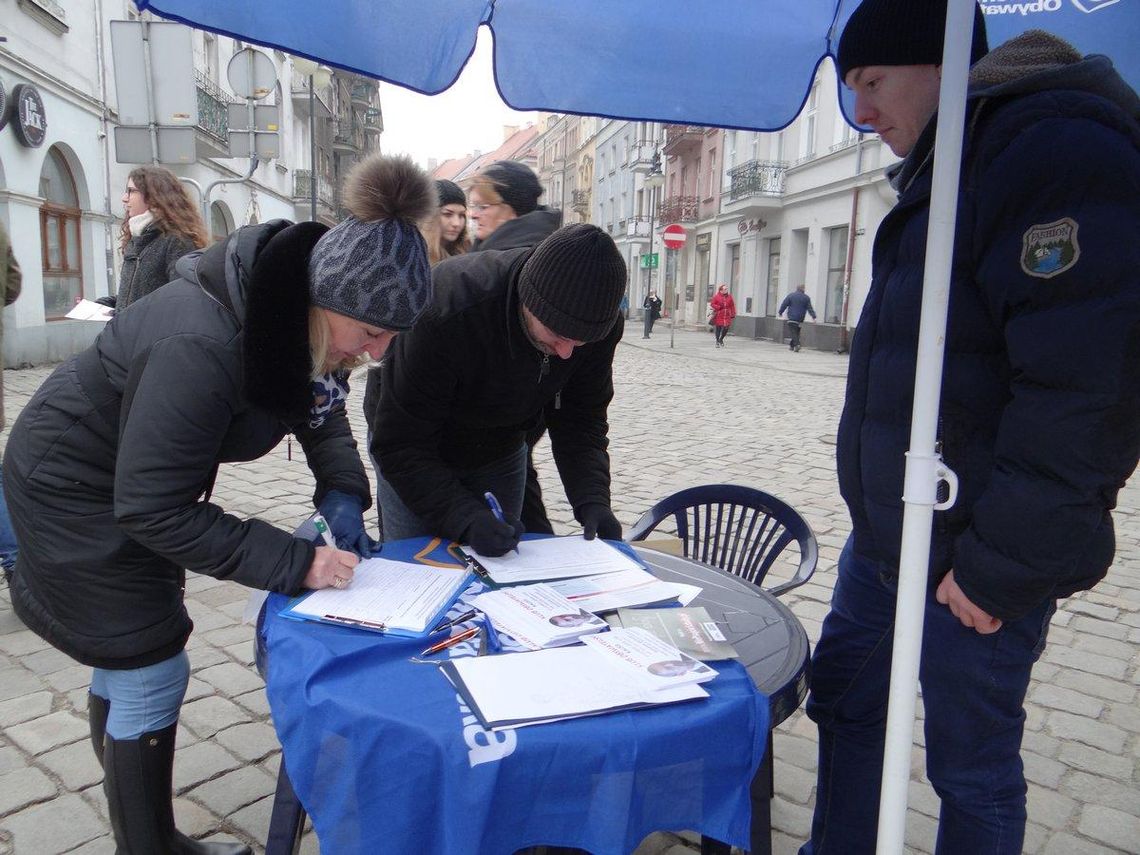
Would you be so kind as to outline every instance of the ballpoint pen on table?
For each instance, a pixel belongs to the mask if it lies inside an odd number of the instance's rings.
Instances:
[[[492,653],[498,653],[502,651],[502,644],[497,631],[494,627],[491,618],[488,616],[484,615],[482,622],[484,629],[484,639],[486,643],[487,652]]]
[[[448,648],[473,637],[480,632],[481,628],[477,626],[462,631],[424,649],[420,655],[430,655]]]
[[[484,496],[494,516],[499,522],[506,523],[506,519],[501,505],[492,492],[486,491]],[[517,554],[520,550],[517,545],[513,549]]]
[[[431,631],[433,633],[439,632],[454,626],[468,621],[474,618],[477,614],[476,609],[471,609],[454,618],[450,619],[445,619],[438,623]]]

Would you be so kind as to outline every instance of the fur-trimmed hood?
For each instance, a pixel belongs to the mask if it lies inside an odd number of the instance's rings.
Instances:
[[[180,260],[178,273],[232,312],[243,334],[243,394],[248,401],[281,417],[288,424],[307,418],[311,404],[311,362],[308,325],[309,300],[308,259],[313,248],[328,229],[323,224],[311,222],[293,224],[285,220],[276,220],[238,229],[224,242]]]

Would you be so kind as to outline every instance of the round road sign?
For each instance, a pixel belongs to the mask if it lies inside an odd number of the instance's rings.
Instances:
[[[683,248],[686,240],[686,234],[684,228],[678,224],[669,224],[663,230],[663,238],[666,248],[675,250]]]

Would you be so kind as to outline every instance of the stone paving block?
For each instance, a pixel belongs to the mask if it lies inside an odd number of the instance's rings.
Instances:
[[[197,787],[185,794],[219,816],[226,817],[275,791],[276,781],[258,767],[243,767],[207,782]]]
[[[937,830],[937,821],[920,813],[909,813],[907,817],[904,839],[907,852],[924,853],[933,853]]]
[[[221,648],[239,643],[252,644],[254,631],[254,627],[247,625],[232,625],[203,633],[203,638],[211,644]]]
[[[214,737],[220,744],[247,763],[259,761],[280,750],[280,743],[271,724],[258,722],[233,726],[220,732]]]
[[[0,651],[9,656],[20,659],[46,649],[50,646],[34,633],[27,629],[18,629],[0,635]]]
[[[200,839],[216,832],[220,825],[221,820],[208,810],[190,799],[183,797],[173,797],[172,802],[174,811],[176,827],[184,834],[195,839]]]
[[[1097,805],[1087,805],[1082,812],[1078,828],[1080,833],[1095,840],[1125,851],[1134,851],[1140,838],[1140,817],[1110,808]]]
[[[0,775],[4,774],[14,769],[23,768],[26,766],[25,756],[13,746],[9,745],[0,745]]]
[[[7,814],[21,809],[33,804],[53,798],[57,793],[57,785],[41,770],[33,766],[10,771],[0,776],[0,814]]]
[[[175,756],[174,775],[174,792],[181,793],[244,765],[244,761],[213,740],[204,740],[200,742],[177,751]]]
[[[1105,716],[1106,721],[1134,734],[1140,734],[1140,709],[1130,705],[1111,704]]]
[[[50,692],[42,691],[20,696],[0,702],[0,728],[21,723],[48,714],[51,710],[54,698]]]
[[[789,801],[777,795],[773,799],[771,803],[772,829],[781,831],[791,836],[804,840],[808,839],[812,815],[810,808]]]
[[[1124,641],[1128,640],[1128,627],[1115,620],[1110,621],[1079,615],[1075,615],[1071,622],[1072,628],[1076,631]]]
[[[1074,644],[1075,649],[1121,660],[1126,663],[1138,654],[1136,648],[1125,641],[1108,638],[1098,635],[1084,634],[1076,638]]]
[[[1069,770],[1067,766],[1055,760],[1023,749],[1021,753],[1026,780],[1050,789],[1056,789],[1065,774]]]
[[[20,666],[0,669],[0,701],[5,701],[23,696],[43,690],[45,685],[39,676]]]
[[[33,720],[6,728],[7,734],[15,744],[28,753],[35,755],[89,736],[89,728],[86,719],[68,712],[58,711]]]
[[[1049,685],[1034,685],[1029,694],[1030,700],[1045,707],[1091,718],[1098,718],[1105,706],[1104,702],[1094,696],[1057,686]]]
[[[1072,613],[1088,615],[1101,620],[1111,622],[1116,620],[1120,613],[1119,609],[1087,601],[1087,598],[1073,598],[1066,603],[1065,610]]]
[[[1088,746],[1075,743],[1062,743],[1057,756],[1060,761],[1076,768],[1121,781],[1133,780],[1135,762],[1132,757],[1123,757],[1107,753]]]
[[[236,644],[226,646],[222,650],[231,662],[235,662],[248,670],[255,675],[257,675],[255,663],[255,648],[252,633],[249,639],[243,639]]]
[[[224,728],[249,721],[249,714],[239,706],[228,699],[222,697],[210,696],[183,705],[180,717],[181,724],[202,738],[211,737]]]
[[[67,794],[45,803],[28,807],[18,812],[5,816],[0,822],[0,828],[10,832],[16,855],[54,855],[66,852],[107,833],[102,819],[79,795]]]
[[[265,690],[262,688],[244,694],[234,698],[235,702],[239,704],[243,709],[247,710],[254,719],[268,719],[270,715],[270,710],[267,698],[265,694]]]
[[[71,851],[68,855],[115,855],[115,842],[112,835],[109,832],[107,835],[88,842]]]
[[[22,666],[41,676],[49,675],[61,670],[71,668],[76,664],[72,658],[52,647],[47,648],[28,653],[20,657],[20,662]]]
[[[1087,744],[1108,752],[1118,754],[1122,752],[1128,734],[1119,728],[1087,718],[1056,710],[1048,715],[1048,727],[1053,734],[1068,739]]]
[[[1058,686],[1071,689],[1077,692],[1120,703],[1130,704],[1136,702],[1138,694],[1136,689],[1126,683],[1116,679],[1111,679],[1079,671],[1063,670],[1057,674],[1053,682]]]
[[[1120,850],[1111,849],[1084,839],[1076,837],[1066,832],[1052,834],[1041,851],[1043,855],[1112,855]]]
[[[816,784],[816,775],[784,761],[774,758],[775,784],[775,791],[782,796],[797,804],[806,805],[811,801]]]
[[[1031,783],[1028,787],[1027,802],[1028,813],[1037,823],[1041,823],[1052,829],[1062,829],[1077,812],[1078,806],[1074,799]]]
[[[251,691],[264,688],[264,681],[256,672],[242,665],[232,662],[226,662],[196,671],[196,678],[214,687],[217,692],[228,696],[239,695]]]
[[[1062,779],[1059,791],[1082,803],[1097,804],[1127,813],[1140,814],[1136,785],[1128,780],[1114,780],[1092,772],[1080,771],[1073,771]]]
[[[267,837],[273,802],[273,796],[269,795],[254,802],[238,810],[228,817],[227,826],[240,834],[240,838],[263,847]]]
[[[89,738],[46,753],[37,758],[37,762],[41,764],[57,777],[68,790],[79,791],[100,784],[104,777],[102,768],[98,762]]]
[[[1089,673],[1114,679],[1120,679],[1126,676],[1128,668],[1126,663],[1116,659],[1084,651],[1079,651],[1060,643],[1055,644],[1049,643],[1046,648],[1043,659],[1066,667]]]

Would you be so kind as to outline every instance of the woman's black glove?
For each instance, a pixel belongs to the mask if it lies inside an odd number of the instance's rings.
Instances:
[[[504,522],[500,522],[490,510],[481,513],[467,528],[461,540],[469,545],[480,554],[490,557],[495,557],[503,555],[517,547],[519,540],[525,529],[520,520],[507,516]]]
[[[597,536],[609,540],[620,540],[622,536],[622,526],[608,506],[600,504],[589,504],[581,507],[576,513],[576,517],[583,527],[583,535],[586,540],[592,540]]]

